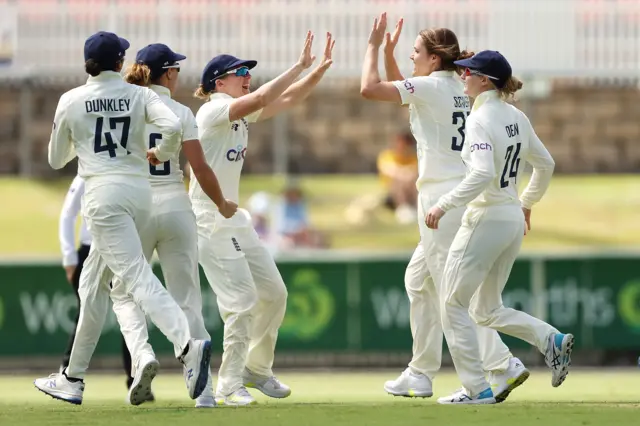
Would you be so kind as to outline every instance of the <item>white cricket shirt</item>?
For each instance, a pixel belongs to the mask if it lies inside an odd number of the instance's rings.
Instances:
[[[194,116],[191,110],[186,106],[172,99],[170,90],[164,86],[156,85],[151,85],[150,87],[178,118],[181,125],[181,142],[189,141],[198,139],[198,127]],[[179,159],[180,147],[170,156],[169,160],[157,166],[149,165],[149,177],[152,187],[180,184],[182,190],[183,178],[183,172],[180,167]],[[148,148],[152,148],[158,145],[163,137],[162,133],[156,125],[148,124],[146,128],[146,132],[148,144]]]
[[[163,135],[162,143],[158,145],[158,159],[165,162],[180,146],[181,127],[177,117],[160,99],[154,92],[147,88],[126,83],[118,72],[106,71],[95,77],[89,77],[86,84],[71,90],[62,95],[57,106],[48,152],[49,163],[55,169],[62,168],[77,155],[79,159],[78,174],[85,179],[97,176],[120,175],[132,175],[148,177],[149,169],[146,153],[148,144],[146,133],[146,123],[156,124]]]
[[[241,173],[247,149],[249,123],[256,122],[263,110],[257,111],[241,119],[231,122],[229,118],[230,105],[235,99],[227,94],[219,93],[214,93],[208,102],[201,106],[196,115],[196,120],[199,131],[199,138],[207,161],[217,177],[224,195],[228,199],[239,203],[239,185]],[[193,201],[217,210],[216,206],[204,192],[194,175],[190,182],[189,194]],[[236,214],[230,220],[239,220],[244,216]]]
[[[75,230],[77,218],[81,210],[81,202],[85,187],[84,181],[80,176],[76,176],[72,182],[65,198],[59,221],[59,237],[64,266],[78,265],[78,259],[76,243],[76,235]],[[91,245],[92,238],[81,215],[81,219],[79,240],[81,245]]]
[[[452,71],[437,71],[427,76],[409,78],[403,81],[393,81],[400,94],[403,105],[409,104],[411,131],[416,140],[419,172],[417,183],[418,190],[424,184],[446,181],[457,178],[461,179],[465,176],[466,168],[461,159],[462,148],[465,144],[465,129],[466,121],[470,111],[470,101],[468,96],[464,94],[464,86],[460,78]]]
[[[540,200],[549,186],[555,164],[550,154],[539,139],[525,114],[515,107],[501,100],[496,90],[481,93],[476,99],[472,112],[467,122],[467,135],[468,141],[463,150],[462,157],[469,166],[469,172],[463,181],[448,194],[442,196],[437,205],[444,210],[467,205],[474,207],[515,204],[528,208]],[[533,166],[533,173],[529,184],[523,193],[519,202],[517,185],[523,171],[525,161]]]

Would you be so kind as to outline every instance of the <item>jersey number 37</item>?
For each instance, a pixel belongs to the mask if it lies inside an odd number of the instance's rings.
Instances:
[[[452,140],[451,149],[454,151],[462,151],[464,145],[465,139],[465,133],[466,119],[470,114],[469,110],[468,112],[460,111],[455,111],[452,116],[452,125],[457,126],[457,130],[461,137],[453,136]]]

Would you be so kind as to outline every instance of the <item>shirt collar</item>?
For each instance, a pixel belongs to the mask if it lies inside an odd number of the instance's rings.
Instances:
[[[152,84],[148,87],[159,95],[165,95],[171,98],[171,94],[170,90],[167,87],[159,85]]]
[[[214,92],[216,93],[211,94],[209,99],[211,100],[218,99],[233,99],[233,97],[227,94],[218,92]]]
[[[490,90],[482,93],[478,96],[475,99],[474,104],[472,110],[473,111],[477,110],[480,106],[486,102],[499,99],[499,94],[497,90]]]
[[[117,80],[115,79],[121,80],[123,79],[121,74],[119,72],[111,71],[103,71],[98,75],[94,77],[95,76],[89,76],[87,80],[87,83],[91,83],[104,82],[112,80]]]
[[[454,75],[454,71],[440,70],[439,71],[435,71],[430,74],[429,76],[434,77],[453,77]]]

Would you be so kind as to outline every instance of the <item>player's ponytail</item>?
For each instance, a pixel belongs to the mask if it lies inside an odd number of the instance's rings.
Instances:
[[[206,101],[208,101],[210,96],[212,92],[210,92],[205,90],[203,85],[201,83],[194,93],[193,97]]]
[[[151,70],[148,66],[144,64],[134,63],[127,68],[124,78],[126,82],[136,85],[145,87],[149,86],[151,74]]]
[[[523,82],[516,78],[511,76],[507,81],[504,87],[497,89],[502,99],[506,101],[510,100],[514,98],[515,93],[523,87]]]
[[[96,61],[92,59],[90,59],[85,62],[85,72],[93,77],[95,77],[99,75],[103,70],[101,65]]]
[[[456,60],[456,61],[468,59],[474,56],[476,52],[470,52],[466,50],[462,50],[458,56]],[[456,71],[460,76],[464,70],[460,67],[456,67]]]

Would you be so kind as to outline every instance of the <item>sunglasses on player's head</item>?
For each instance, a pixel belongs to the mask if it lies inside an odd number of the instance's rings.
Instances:
[[[238,76],[239,77],[243,77],[250,76],[249,68],[247,67],[240,67],[240,68],[226,72],[225,74]]]
[[[483,76],[493,80],[500,80],[496,77],[494,77],[483,73],[479,71],[468,68],[466,68],[463,74],[466,77],[468,77],[472,75]]]

